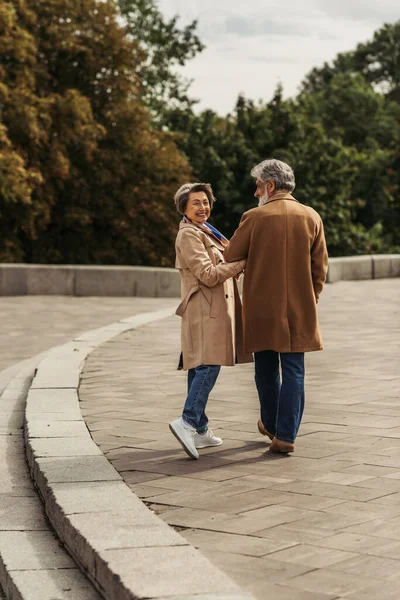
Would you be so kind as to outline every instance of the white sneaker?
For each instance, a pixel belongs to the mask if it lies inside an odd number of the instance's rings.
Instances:
[[[222,439],[214,435],[212,431],[209,428],[206,433],[202,434],[196,433],[194,437],[194,441],[196,449],[200,449],[208,447],[217,446],[221,445],[224,441]]]
[[[169,424],[169,428],[172,433],[180,443],[185,451],[191,458],[196,459],[200,458],[198,453],[194,442],[194,438],[196,434],[196,429],[192,427],[187,423],[180,417],[174,421]]]

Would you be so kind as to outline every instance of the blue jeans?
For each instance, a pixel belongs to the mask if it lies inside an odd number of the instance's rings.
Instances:
[[[299,429],[303,413],[305,400],[304,383],[305,370],[304,365],[304,353],[278,353],[274,351],[268,350],[255,353],[255,379],[260,402],[261,414],[261,419],[267,430],[277,438],[287,442],[294,443]],[[279,359],[281,364],[282,376],[281,380],[279,366]]]
[[[198,433],[205,433],[208,429],[208,418],[205,412],[206,406],[208,401],[209,395],[215,384],[220,371],[221,367],[217,365],[201,365],[188,371],[188,395],[185,404],[182,416],[183,420],[195,428]]]

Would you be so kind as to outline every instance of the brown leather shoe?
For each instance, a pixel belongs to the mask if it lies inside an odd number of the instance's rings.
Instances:
[[[264,425],[261,420],[258,420],[257,424],[258,430],[259,431],[261,435],[268,436],[270,440],[273,440],[274,436],[270,433],[266,429]]]
[[[269,448],[270,452],[281,453],[287,453],[294,452],[294,444],[281,440],[278,439],[274,437]]]

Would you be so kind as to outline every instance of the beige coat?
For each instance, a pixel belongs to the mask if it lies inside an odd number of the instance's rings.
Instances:
[[[323,349],[317,314],[317,302],[326,278],[328,257],[321,217],[311,208],[301,204],[287,192],[279,192],[263,206],[255,208],[245,213],[238,228],[224,254],[226,261],[247,259],[244,278],[243,295],[244,347],[246,352],[269,350],[280,352],[305,352]]]
[[[223,255],[224,247],[216,240],[192,224],[181,223],[176,240],[176,266],[180,271],[182,301],[176,312],[182,319],[181,335],[183,359],[183,368],[187,370],[203,364],[232,366],[237,362],[252,362],[252,356],[245,356],[242,349],[243,345],[241,313],[241,304],[236,282],[233,277],[242,271],[245,265],[245,261],[236,261],[230,264],[225,263]]]

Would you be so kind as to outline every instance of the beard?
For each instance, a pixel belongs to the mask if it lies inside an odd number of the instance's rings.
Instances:
[[[261,198],[259,198],[259,203],[258,205],[259,207],[264,205],[268,202],[269,198],[269,197],[267,189]]]

